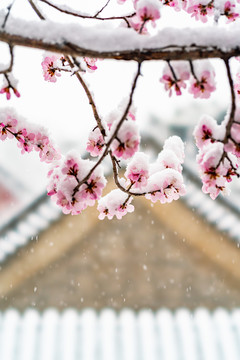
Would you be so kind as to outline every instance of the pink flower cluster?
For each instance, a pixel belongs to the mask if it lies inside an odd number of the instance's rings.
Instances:
[[[4,82],[0,91],[0,94],[6,94],[7,101],[8,100],[10,100],[11,96],[11,91],[13,92],[16,97],[20,97],[20,94],[18,90],[17,89],[17,81],[13,76],[12,74],[8,74],[7,76],[5,73],[4,78],[5,78]]]
[[[132,199],[132,197],[128,198],[128,195],[118,189],[114,189],[109,193],[105,196],[100,199],[98,203],[98,208],[97,208],[100,213],[99,215],[99,219],[102,220],[106,217],[111,220],[115,215],[117,219],[122,219],[123,216],[134,211],[134,207],[131,203]]]
[[[127,184],[132,184],[131,188],[134,189],[140,189],[144,188],[147,184],[147,183],[149,176],[149,157],[143,153],[141,152],[136,152],[131,161],[129,162],[125,173],[125,177],[129,180]]]
[[[185,187],[183,183],[182,170],[182,164],[184,157],[184,146],[180,138],[176,136],[173,136],[166,140],[164,147],[158,158],[156,163],[152,164],[149,163],[149,157],[145,154],[141,152],[136,153],[128,164],[125,174],[126,180],[122,178],[119,182],[122,186],[133,194],[141,194],[155,203],[158,199],[161,203],[171,202],[172,200],[176,200],[181,196],[185,194]],[[106,216],[111,220],[115,214],[118,219],[129,212],[132,212],[134,208],[131,204],[132,197],[119,190],[115,190],[99,201],[99,206],[98,208],[100,212],[99,218],[102,219]]]
[[[177,96],[182,95],[181,88],[186,88],[186,84],[185,81],[189,79],[190,75],[189,67],[187,62],[181,61],[173,61],[172,60],[171,65],[167,64],[164,67],[163,71],[163,75],[160,79],[160,80],[164,85],[166,91],[169,91],[169,96],[173,95],[172,94],[172,90],[173,88]],[[172,66],[172,71],[171,69]]]
[[[62,208],[63,213],[75,215],[79,214],[89,206],[93,206],[96,200],[101,199],[102,191],[106,184],[106,180],[103,174],[103,169],[100,165],[95,169],[89,178],[85,181],[83,181],[86,176],[94,164],[93,162],[79,158],[76,154],[71,153],[51,170],[48,175],[50,179],[48,187],[48,194],[56,204]]]
[[[215,74],[214,70],[209,61],[204,61],[198,60],[193,63],[194,65],[194,72],[196,77],[192,76],[190,80],[190,86],[189,91],[192,95],[193,93],[194,98],[202,98],[206,99],[210,97],[211,93],[216,90],[215,81]]]
[[[209,194],[212,199],[215,199],[221,191],[224,195],[228,193],[228,183],[232,181],[232,177],[238,175],[237,171],[239,164],[240,153],[236,144],[240,137],[240,128],[236,129],[235,124],[231,130],[231,137],[226,141],[226,124],[218,125],[214,119],[209,116],[203,116],[194,131],[194,134],[199,151],[197,158],[200,174],[203,183],[202,192]],[[238,139],[233,142],[234,138]]]
[[[97,128],[90,132],[89,136],[86,150],[94,157],[101,155],[102,152],[105,144],[103,136],[101,132],[97,126]]]
[[[153,27],[157,24],[155,23],[160,17],[160,9],[161,5],[160,1],[156,0],[133,0],[133,6],[136,13],[133,17],[129,18],[128,21],[131,27],[132,28],[139,33],[143,34],[147,34],[148,32],[146,25],[150,21]],[[121,4],[125,3],[125,0],[118,0],[118,3]]]
[[[186,10],[189,14],[197,20],[201,20],[204,24],[208,20],[207,16],[213,16],[214,14],[214,1],[212,0],[205,2],[207,1],[190,0],[189,3],[189,5]]]
[[[135,117],[132,112],[129,112],[126,119],[123,123],[118,132],[116,138],[112,142],[110,147],[112,151],[113,155],[119,159],[128,159],[132,157],[138,150],[140,141],[140,137],[138,127],[135,121]],[[117,120],[113,120],[115,121],[110,125],[111,129],[109,135],[110,138],[114,131],[117,124]]]
[[[94,58],[85,57],[83,58],[86,64],[88,71],[91,72],[95,71],[97,68],[96,64],[97,60],[98,59]]]
[[[215,73],[212,66],[208,60],[195,60],[192,65],[193,69],[191,74],[191,69],[188,62],[182,61],[173,61],[169,64],[166,64],[163,70],[163,76],[159,79],[164,85],[166,91],[169,91],[169,96],[173,95],[172,94],[172,88],[178,96],[182,94],[181,88],[186,88],[186,80],[190,79],[189,93],[193,94],[194,98],[201,98],[205,99],[210,97],[211,93],[216,90],[215,81]]]
[[[8,109],[6,109],[0,113],[0,139],[2,140],[11,139],[15,138],[18,142],[18,146],[21,150],[22,155],[26,152],[37,151],[41,160],[47,163],[50,163],[56,160],[60,159],[61,155],[54,147],[50,141],[49,137],[45,134],[43,130],[32,126],[24,120],[17,117],[15,113]]]
[[[147,185],[145,189],[146,194],[145,197],[150,200],[154,203],[159,200],[162,204],[176,200],[181,196],[185,195],[186,191],[183,181],[182,172],[182,165],[184,158],[184,146],[182,140],[176,136],[172,136],[166,140],[162,151],[159,155],[157,162],[150,167],[150,174]]]
[[[207,22],[209,17],[213,17],[214,15],[221,16],[225,16],[227,20],[227,23],[235,21],[239,16],[239,10],[237,11],[235,10],[236,6],[235,0],[160,0],[164,6],[170,7],[177,11],[183,10],[189,14],[198,21],[199,20],[205,23]],[[140,25],[140,20],[136,21],[133,17],[134,22],[134,26],[130,25],[137,31],[139,31]],[[155,11],[160,11],[155,7],[153,13],[154,20],[160,17]],[[132,0],[134,8],[136,9],[140,0]],[[151,7],[151,2],[146,0],[147,11],[150,11]],[[118,0],[118,4],[124,4],[126,0]],[[236,1],[240,2],[239,0]]]
[[[55,82],[57,81],[57,77],[61,77],[61,72],[68,72],[72,74],[79,69],[76,66],[76,69],[72,69],[63,55],[59,55],[50,53],[48,53],[43,56],[43,60],[41,64],[42,66],[43,75],[45,80],[51,82]],[[96,63],[97,59],[94,58],[84,57],[82,61],[82,63],[80,63],[80,67],[82,66],[83,68],[82,71],[86,71],[83,69],[87,68],[88,71],[91,72],[95,71],[97,68]]]
[[[58,77],[62,76],[59,69],[63,64],[61,60],[62,57],[60,55],[50,54],[47,56],[44,55],[44,59],[42,63],[41,62],[43,73],[44,79],[47,81],[52,82],[56,82]]]

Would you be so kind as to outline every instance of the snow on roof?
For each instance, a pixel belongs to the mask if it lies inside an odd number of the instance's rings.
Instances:
[[[39,233],[49,227],[51,223],[60,217],[61,213],[61,209],[51,202],[51,199],[44,193],[37,197],[31,202],[17,214],[1,227],[0,228],[0,263],[4,262],[10,255],[15,253],[19,248],[25,245],[35,237],[37,237]]]
[[[229,312],[220,308],[211,313],[207,310],[200,308],[193,312],[183,309],[179,309],[173,313],[166,309],[162,309],[154,313],[150,310],[142,310],[136,313],[129,309],[125,309],[118,313],[111,309],[104,309],[99,313],[91,309],[86,309],[80,312],[70,309],[60,313],[53,309],[49,309],[41,313],[31,309],[22,314],[12,308],[0,314],[0,358],[4,360],[104,360],[213,360],[240,360],[240,308]]]

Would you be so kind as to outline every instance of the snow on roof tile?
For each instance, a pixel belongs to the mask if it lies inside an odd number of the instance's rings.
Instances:
[[[49,227],[52,222],[59,218],[61,214],[61,210],[51,202],[50,198],[46,194],[42,194],[25,208],[21,213],[12,219],[6,224],[0,228],[0,263],[4,262],[8,256],[17,251],[17,249],[25,245],[30,241],[42,231]]]
[[[41,314],[35,310],[30,309],[22,314],[12,308],[0,314],[0,359],[6,360],[123,360],[240,360],[240,309],[229,312],[223,309],[218,309],[211,313],[205,309],[198,309],[192,312],[186,309],[180,309],[173,313],[166,309],[161,309],[155,313],[150,310],[142,310],[137,313],[129,309],[125,309],[118,313],[111,309],[105,309],[98,313],[94,310],[88,309],[78,312],[72,309],[59,313],[54,309],[49,309]]]

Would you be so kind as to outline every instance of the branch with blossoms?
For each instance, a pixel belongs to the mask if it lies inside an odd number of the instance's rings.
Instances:
[[[10,13],[14,2],[0,14],[0,40],[9,44],[10,54],[10,65],[0,72],[3,77],[4,83],[0,93],[5,93],[10,100],[10,90],[19,96],[12,74],[13,62],[13,46],[22,46],[43,49],[51,52],[44,55],[42,66],[44,79],[55,84],[63,74],[76,77],[89,101],[96,124],[89,135],[86,149],[92,158],[97,160],[83,159],[75,152],[61,156],[43,129],[34,127],[8,109],[3,110],[0,116],[0,140],[15,139],[22,152],[38,151],[41,160],[50,164],[48,194],[62,209],[65,214],[80,214],[86,207],[94,205],[98,201],[99,218],[111,219],[115,216],[120,220],[126,213],[134,211],[133,197],[144,196],[154,203],[158,201],[163,204],[178,199],[185,194],[186,190],[183,183],[182,170],[184,155],[184,146],[182,140],[174,135],[166,140],[155,162],[151,162],[147,155],[139,151],[140,139],[136,111],[133,103],[135,91],[141,74],[143,62],[149,60],[165,60],[165,65],[159,80],[170,95],[181,96],[186,90],[195,98],[208,99],[216,89],[215,72],[208,58],[219,58],[224,61],[231,94],[231,109],[220,126],[214,119],[206,115],[201,119],[194,132],[199,153],[197,159],[203,184],[203,191],[215,199],[219,193],[226,193],[232,177],[240,177],[239,169],[240,149],[240,109],[236,101],[240,94],[240,73],[233,82],[229,59],[240,54],[239,43],[240,31],[233,27],[228,30],[215,27],[214,37],[209,36],[211,28],[192,29],[189,37],[189,29],[161,30],[151,37],[151,30],[160,22],[166,7],[187,13],[196,20],[204,23],[212,19],[213,23],[239,21],[239,8],[235,1],[215,0],[206,1],[188,0],[117,0],[122,7],[127,2],[132,4],[132,12],[119,16],[104,16],[104,11],[111,4],[109,0],[93,15],[81,13],[66,6],[59,6],[50,0],[28,1],[40,21],[29,23],[12,17]],[[98,66],[97,59],[134,60],[137,64],[137,70],[127,99],[120,103],[119,107],[105,117],[101,117],[86,79],[87,73],[96,71]],[[80,20],[80,24],[66,24],[66,26],[52,22],[42,12],[43,7],[52,9],[65,15]],[[111,161],[116,188],[103,197],[102,194],[107,182],[104,174],[103,163],[107,158]],[[85,28],[82,23],[90,19],[97,23],[107,21],[116,27],[110,30],[100,27]],[[118,169],[124,169],[121,174]]]

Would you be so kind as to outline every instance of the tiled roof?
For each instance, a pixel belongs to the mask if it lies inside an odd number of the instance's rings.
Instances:
[[[5,260],[19,248],[25,245],[30,241],[36,237],[37,237],[40,232],[48,228],[51,223],[60,217],[61,213],[61,209],[54,204],[48,196],[44,193],[35,199],[31,202],[22,210],[12,218],[9,222],[4,224],[4,226],[0,227],[0,263],[4,262]]]
[[[52,309],[41,314],[34,310],[27,310],[23,315],[14,310],[9,310],[4,313],[0,313],[0,360],[7,360],[240,360],[240,308],[228,313],[225,309],[218,309],[212,313],[204,309],[198,309],[192,313],[185,309],[180,309],[173,313],[166,309],[162,309],[154,313],[149,310],[143,310],[137,313],[127,309],[117,313],[110,309],[103,310],[99,313],[89,309],[78,312],[70,309],[60,314]]]

